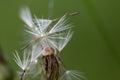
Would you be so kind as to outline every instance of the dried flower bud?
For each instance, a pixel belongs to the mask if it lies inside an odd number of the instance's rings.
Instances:
[[[54,49],[52,47],[48,46],[43,49],[43,54],[42,52],[43,56],[51,55],[54,54]]]

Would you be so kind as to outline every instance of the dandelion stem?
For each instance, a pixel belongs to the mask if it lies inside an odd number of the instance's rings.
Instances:
[[[22,74],[21,75],[19,80],[23,80],[24,76],[26,72],[26,70],[23,70]]]

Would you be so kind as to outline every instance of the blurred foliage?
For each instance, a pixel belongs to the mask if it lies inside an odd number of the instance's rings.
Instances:
[[[72,17],[69,18],[69,21],[73,23],[75,27],[73,27],[74,33],[73,37],[69,43],[62,52],[61,56],[62,60],[68,69],[77,69],[85,73],[85,77],[89,80],[120,80],[120,47],[120,9],[119,11],[120,5],[120,0],[73,0],[54,0],[54,7],[52,11],[53,11],[51,19],[57,18],[62,16],[66,13],[77,12],[75,11],[80,12],[80,14],[76,16]],[[7,61],[15,72],[17,72],[18,68],[13,59],[13,54],[15,50],[20,50],[20,49],[26,41],[28,37],[24,32],[25,26],[24,28],[24,23],[20,20],[19,15],[19,11],[21,6],[25,5],[29,6],[33,14],[34,14],[38,17],[48,18],[49,14],[49,10],[48,6],[49,0],[0,0],[0,42],[3,48],[4,54],[8,59]],[[9,71],[5,71],[10,68],[7,64],[2,63],[1,70],[6,70],[1,72],[7,72]],[[0,58],[1,62],[4,59]],[[0,72],[0,79],[1,77],[2,76]],[[13,79],[8,79],[11,80]]]
[[[12,68],[11,69],[10,65],[6,59],[3,53],[1,47],[0,50],[0,80],[13,80],[14,78],[14,74]]]

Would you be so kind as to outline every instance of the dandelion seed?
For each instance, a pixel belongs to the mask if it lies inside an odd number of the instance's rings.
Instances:
[[[67,72],[66,70],[60,78],[60,80],[81,80],[85,78],[81,75],[81,73],[80,72],[72,70],[67,70]]]
[[[28,26],[32,28],[33,27],[33,23],[30,11],[28,7],[24,7],[24,9],[21,9],[20,13],[20,17]]]
[[[30,51],[25,52],[24,50],[23,60],[21,60],[21,59],[17,52],[15,53],[17,54],[14,54],[15,59],[14,59],[18,66],[23,70],[21,74],[20,80],[22,80],[25,74],[31,74],[34,69],[35,69],[38,62],[37,60],[41,55],[42,52],[40,51],[42,50],[41,47],[37,46],[39,45],[35,45],[33,46],[31,51]]]
[[[15,56],[14,54],[15,59],[14,59],[18,66],[23,70],[27,69],[27,65],[29,64],[29,59],[30,55],[25,53],[24,52],[23,60],[21,60],[20,55],[19,57],[18,52],[16,52]]]
[[[27,19],[26,16],[27,18],[26,14],[30,13],[29,9],[25,8],[26,9],[23,9],[22,8],[21,13],[24,12],[24,14],[21,14],[21,17],[23,21],[27,24],[29,28],[30,29],[26,31],[32,36],[32,39],[31,39],[29,44],[33,44],[32,43],[36,44],[45,45],[45,44],[39,44],[42,43],[46,43],[46,47],[48,45],[49,45],[59,50],[60,52],[65,46],[66,45],[61,45],[61,47],[58,43],[57,45],[58,42],[63,42],[64,40],[64,44],[67,44],[69,42],[70,38],[72,35],[73,34],[69,32],[69,29],[70,31],[72,25],[71,24],[67,24],[67,22],[66,15],[65,15],[61,18],[60,18],[56,24],[51,27],[50,24],[51,24],[53,20],[45,19],[40,19],[36,17],[33,19],[31,19],[31,15],[30,14],[28,20],[25,19]],[[28,23],[35,24],[31,26],[30,24],[29,26]],[[66,36],[66,32],[68,31],[68,34]],[[68,39],[65,38],[67,37]]]
[[[15,59],[14,59],[17,64],[23,71],[21,74],[20,79],[21,80],[23,80],[23,78],[27,70],[29,70],[29,66],[28,65],[30,64],[29,59],[30,55],[28,54],[24,54],[23,59],[24,60],[21,60],[17,52],[16,51],[16,55],[14,55],[15,57]]]

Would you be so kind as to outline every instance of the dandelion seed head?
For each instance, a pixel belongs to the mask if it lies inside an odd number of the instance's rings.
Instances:
[[[31,37],[27,45],[26,45],[21,49],[23,50],[24,50],[23,59],[22,57],[21,59],[17,52],[14,55],[15,59],[14,59],[17,64],[23,71],[21,74],[20,80],[22,80],[27,73],[28,76],[28,74],[32,75],[32,77],[37,75],[40,74],[48,80],[81,80],[81,74],[79,74],[79,72],[71,70],[66,70],[63,65],[61,59],[60,59],[58,54],[56,53],[62,51],[65,46],[67,45],[71,38],[73,34],[73,31],[71,31],[72,26],[74,26],[70,24],[72,23],[68,23],[66,16],[67,15],[61,16],[63,17],[58,18],[51,20],[53,19],[46,19],[35,17],[37,16],[32,17],[30,10],[28,7],[22,7],[20,11],[20,17],[27,26],[25,27],[27,27],[26,31],[29,35]],[[67,14],[72,16],[78,13],[72,13],[74,14]],[[26,50],[23,49],[29,48]]]

